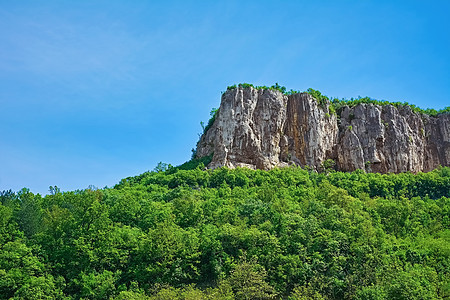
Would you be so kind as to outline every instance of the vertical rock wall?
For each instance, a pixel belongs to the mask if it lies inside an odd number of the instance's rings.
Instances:
[[[283,155],[281,157],[284,162],[292,162],[298,165],[318,167],[328,157],[332,156],[333,148],[336,143],[338,132],[337,119],[336,115],[328,113],[328,103],[321,107],[308,93],[301,93],[288,96],[284,134],[282,138],[283,142],[280,146]]]
[[[450,160],[450,113],[442,114],[435,117],[413,112],[409,106],[397,108],[391,105],[382,106],[370,104],[361,104],[351,108],[345,106],[338,116],[329,112],[329,102],[321,105],[308,93],[301,93],[287,96],[278,91],[238,87],[223,94],[221,104],[214,123],[211,127],[201,138],[197,146],[197,158],[213,154],[213,158],[209,168],[224,166],[232,168],[239,166],[261,169],[266,169],[293,164],[303,166],[308,166],[319,169],[325,160],[330,159],[335,161],[339,170],[348,171],[359,169],[380,173],[410,171],[415,172],[432,170],[440,165],[448,167]]]
[[[280,165],[280,149],[279,144],[282,136],[285,121],[287,97],[279,92],[271,90],[260,90],[252,88],[238,88],[234,90],[225,92],[222,97],[222,101],[214,123],[207,133],[202,136],[197,147],[197,156],[201,157],[214,153],[212,161],[208,167],[214,168],[222,166],[232,167],[243,166],[261,169],[269,169]]]

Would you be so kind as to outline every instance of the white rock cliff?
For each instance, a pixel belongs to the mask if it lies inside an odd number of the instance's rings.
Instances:
[[[322,168],[324,162],[331,159],[335,162],[337,170],[348,171],[362,169],[371,172],[426,172],[438,167],[450,165],[450,114],[446,113],[432,116],[414,112],[407,106],[396,107],[392,105],[359,104],[353,107],[345,107],[336,114],[329,113],[329,102],[321,105],[309,93],[300,93],[287,96],[276,90],[237,87],[226,91],[222,96],[221,104],[213,124],[201,138],[197,145],[197,158],[213,154],[209,169],[224,166],[232,168],[240,166],[258,169],[268,169],[292,165],[308,166],[317,169]]]

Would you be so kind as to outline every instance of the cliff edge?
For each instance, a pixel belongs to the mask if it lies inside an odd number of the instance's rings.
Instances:
[[[196,158],[212,155],[212,160],[208,167],[213,168],[224,166],[232,168],[240,166],[258,169],[268,169],[292,165],[307,166],[317,169],[334,166],[339,171],[350,171],[361,169],[371,172],[389,173],[410,172],[428,172],[440,166],[450,166],[450,113],[444,113],[433,116],[413,111],[409,106],[380,105],[363,103],[352,107],[344,106],[334,113],[330,101],[319,101],[307,93],[297,93],[286,95],[278,90],[238,86],[223,93],[220,106],[213,124],[201,137],[197,145]]]

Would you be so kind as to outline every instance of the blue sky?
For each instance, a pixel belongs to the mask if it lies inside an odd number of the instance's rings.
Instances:
[[[32,192],[47,193],[49,185],[56,185],[63,190],[84,189],[90,184],[98,187],[113,186],[121,179],[153,169],[159,161],[178,165],[189,159],[201,128],[199,122],[208,120],[210,108],[219,106],[221,92],[234,83],[247,82],[257,85],[271,85],[277,83],[296,90],[317,89],[329,96],[343,98],[366,96],[382,100],[409,102],[424,108],[442,108],[450,104],[450,1],[151,1],[0,1],[0,190],[30,188]]]

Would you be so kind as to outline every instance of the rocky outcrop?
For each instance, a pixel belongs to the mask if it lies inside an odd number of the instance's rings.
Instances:
[[[287,97],[279,92],[271,90],[260,90],[252,88],[238,88],[223,94],[221,104],[214,123],[210,129],[202,136],[197,147],[197,156],[202,157],[215,153],[209,167],[214,168],[221,166],[233,167],[240,166],[262,169],[268,169],[280,165],[280,141],[283,135],[283,130],[285,122]]]
[[[360,104],[354,107],[344,107],[336,114],[329,111],[329,103],[320,103],[307,93],[300,93],[287,96],[276,90],[237,87],[224,93],[214,123],[200,139],[197,146],[197,157],[214,155],[208,167],[213,168],[224,166],[232,168],[240,166],[258,169],[266,169],[291,165],[308,166],[317,169],[321,169],[326,161],[328,166],[332,159],[338,170],[351,171],[358,169],[375,172],[411,172],[429,171],[439,166],[450,166],[450,113],[431,116],[413,112],[409,106],[396,107],[391,105]]]
[[[280,145],[282,152],[282,161],[290,163],[291,162],[303,166],[312,166],[316,167],[320,166],[323,161],[330,157],[334,156],[333,152],[338,138],[338,129],[337,116],[329,113],[329,104],[325,104],[322,108],[312,96],[306,93],[301,93],[288,96],[287,101],[286,115],[283,131],[282,142]]]

